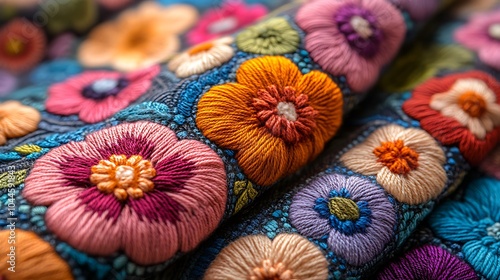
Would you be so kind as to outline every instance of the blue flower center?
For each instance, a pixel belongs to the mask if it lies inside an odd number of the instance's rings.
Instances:
[[[490,236],[491,236],[497,240],[500,241],[500,223],[498,222],[496,222],[496,223],[486,229],[487,231],[487,235]]]
[[[122,78],[118,79],[104,78],[95,81],[91,84],[85,87],[82,92],[82,95],[87,98],[94,99],[103,99],[110,96],[114,96],[120,93],[121,90],[126,87],[129,83],[126,79]]]

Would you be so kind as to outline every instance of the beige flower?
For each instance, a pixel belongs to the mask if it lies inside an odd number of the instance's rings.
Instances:
[[[180,78],[184,78],[193,75],[202,73],[213,68],[221,65],[231,59],[234,55],[234,51],[230,44],[233,43],[233,38],[229,37],[225,37],[213,41],[202,43],[191,48],[173,59],[168,66],[171,71],[175,72],[176,76]]]
[[[21,137],[27,134],[36,130],[41,119],[40,113],[35,109],[31,107],[24,105],[17,101],[8,101],[0,104],[0,146],[6,143],[7,139]]]
[[[148,1],[140,5],[137,9],[124,12],[116,20],[104,23],[96,28],[81,45],[78,54],[78,58],[83,65],[89,67],[111,66],[117,70],[130,71],[148,67],[166,60],[176,52],[180,46],[178,35],[186,30],[197,21],[197,11],[189,5],[174,5],[167,7],[163,7],[153,2]]]
[[[297,279],[320,280],[327,279],[328,273],[328,264],[322,252],[312,243],[305,238],[297,234],[288,234],[284,233],[278,235],[272,241],[267,237],[263,235],[254,235],[243,237],[235,241],[222,250],[217,257],[212,263],[204,275],[204,280],[231,279],[245,279],[258,280],[273,279],[288,280]]]
[[[500,125],[500,105],[496,103],[496,95],[488,86],[485,82],[478,79],[470,78],[457,80],[450,89],[449,91],[433,95],[430,103],[430,107],[445,116],[453,118],[460,123],[468,128],[474,136],[480,139],[484,139],[487,133],[493,130],[495,126]]]
[[[378,183],[388,192],[401,202],[411,204],[417,204],[425,202],[437,197],[444,189],[447,178],[443,165],[446,159],[443,151],[434,138],[422,130],[413,128],[407,129],[397,125],[388,125],[377,129],[366,140],[350,150],[341,157],[341,162],[347,167],[360,174],[375,176]]]

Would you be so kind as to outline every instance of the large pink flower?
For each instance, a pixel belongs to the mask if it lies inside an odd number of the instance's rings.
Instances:
[[[165,126],[149,122],[126,123],[90,134],[81,142],[72,142],[53,150],[37,161],[26,181],[23,196],[33,204],[49,206],[45,216],[47,226],[57,237],[77,249],[90,254],[101,256],[109,256],[121,250],[137,264],[147,265],[166,261],[180,251],[185,252],[194,248],[216,228],[224,213],[227,194],[226,176],[223,162],[214,151],[204,144],[194,140],[178,140],[174,132]]]
[[[49,88],[46,104],[46,110],[54,114],[67,115],[78,114],[80,119],[88,123],[95,123],[110,117],[117,112],[125,108],[148,90],[152,83],[151,79],[157,75],[161,69],[158,65],[153,67],[124,75],[118,72],[102,71],[89,71],[77,76],[72,77],[62,83],[56,84]]]
[[[500,10],[489,13],[483,13],[473,17],[468,24],[464,25],[455,32],[455,38],[458,42],[471,49],[478,52],[479,58],[486,64],[499,70],[500,70]]]
[[[196,27],[187,34],[187,38],[190,44],[196,44],[223,36],[231,34],[256,21],[267,14],[267,9],[264,5],[257,4],[249,6],[242,1],[225,1],[221,7],[208,10],[199,21]]]
[[[381,67],[392,59],[402,43],[406,29],[404,20],[399,11],[391,4],[384,0],[348,0],[342,1],[319,0],[305,4],[299,11],[296,18],[297,24],[306,31],[305,45],[311,56],[325,71],[337,76],[345,76],[352,90],[356,92],[363,92],[373,85],[379,74]]]

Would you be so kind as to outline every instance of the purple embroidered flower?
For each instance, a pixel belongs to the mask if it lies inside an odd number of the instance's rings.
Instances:
[[[328,247],[337,255],[343,258],[350,264],[358,266],[365,264],[379,254],[392,237],[396,216],[394,208],[383,189],[366,179],[335,174],[329,174],[316,179],[297,193],[293,199],[290,209],[290,218],[293,225],[305,236],[317,239],[327,238]]]

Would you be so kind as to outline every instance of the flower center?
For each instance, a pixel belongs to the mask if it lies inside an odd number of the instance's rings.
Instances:
[[[82,92],[82,95],[87,98],[94,99],[101,99],[105,98],[109,96],[114,96],[118,94],[122,89],[126,87],[129,83],[126,79],[122,78],[118,79],[107,78],[103,78],[93,82],[93,83],[85,87]]]
[[[352,200],[347,198],[339,197],[334,197],[329,199],[328,205],[329,211],[330,209],[330,214],[335,215],[339,219],[344,221],[347,220],[357,220],[360,216],[359,209],[356,203]]]
[[[187,52],[190,56],[204,52],[210,50],[214,46],[212,42],[205,42],[207,43],[202,43],[195,46],[189,49]]]
[[[500,223],[498,222],[497,222],[491,226],[487,228],[487,235],[490,236],[494,237],[496,240],[500,241]]]
[[[363,39],[367,39],[373,35],[373,31],[370,24],[367,20],[360,16],[352,16],[350,20],[350,24],[357,34],[363,38]]]
[[[458,100],[458,104],[462,109],[463,110],[473,118],[477,118],[483,115],[483,114],[486,110],[486,104],[487,104],[483,97],[476,93],[472,91],[468,91],[461,95]]]
[[[289,270],[281,263],[273,265],[271,260],[267,259],[262,262],[262,266],[254,268],[252,274],[250,278],[252,280],[293,280],[293,271]]]
[[[113,155],[107,160],[102,160],[96,165],[92,166],[90,179],[91,183],[96,185],[99,190],[105,193],[113,193],[118,200],[123,201],[127,199],[130,196],[135,199],[143,197],[145,192],[153,191],[154,183],[150,180],[156,176],[156,171],[150,161],[144,159],[139,155],[134,155],[128,158],[124,155]]]
[[[25,43],[21,40],[16,38],[9,38],[6,45],[5,46],[5,51],[10,55],[15,56],[20,54],[24,51],[26,47]]]
[[[286,87],[280,90],[274,85],[258,91],[258,98],[254,98],[253,105],[256,111],[257,118],[268,130],[274,136],[279,137],[288,143],[295,143],[310,135],[316,126],[315,119],[318,112],[308,105],[308,99],[307,95],[301,94],[296,94],[294,87]]]
[[[234,17],[227,17],[222,19],[221,19],[214,22],[209,25],[208,28],[209,33],[214,34],[225,34],[229,33],[238,27],[238,20]]]
[[[382,145],[374,149],[373,152],[378,158],[378,162],[379,162],[388,167],[391,172],[397,174],[407,174],[418,167],[418,153],[406,146],[402,140],[398,140],[391,142],[383,142]]]
[[[490,36],[491,37],[497,40],[500,40],[500,23],[496,23],[491,25],[490,25],[488,29],[488,33]]]

